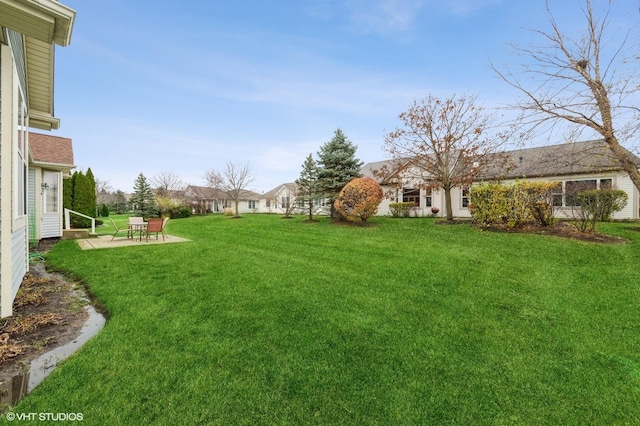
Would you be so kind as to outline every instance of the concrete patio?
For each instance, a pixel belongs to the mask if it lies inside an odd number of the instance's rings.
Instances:
[[[112,240],[112,235],[104,235],[96,238],[78,239],[77,241],[82,250],[86,250],[121,247],[136,246],[142,246],[158,244],[167,244],[187,242],[192,241],[184,238],[168,235],[163,241],[162,237],[156,239],[155,236],[149,238],[148,242],[144,237],[142,240],[136,239],[132,239],[125,237],[117,237]]]

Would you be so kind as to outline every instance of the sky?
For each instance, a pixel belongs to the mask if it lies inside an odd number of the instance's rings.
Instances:
[[[55,77],[55,116],[61,119],[61,127],[51,134],[72,139],[77,170],[91,169],[96,178],[115,190],[130,192],[140,172],[148,179],[171,172],[187,184],[203,185],[207,170],[224,170],[227,164],[248,165],[255,179],[249,188],[260,194],[299,177],[304,159],[330,140],[339,127],[357,148],[356,156],[365,163],[388,158],[383,148],[384,135],[399,126],[398,116],[416,100],[431,95],[442,97],[460,94],[477,95],[477,102],[489,111],[509,105],[520,94],[496,76],[491,67],[517,67],[525,60],[512,45],[528,47],[542,42],[532,29],[549,30],[549,19],[542,0],[193,0],[186,2],[159,0],[114,0],[106,1],[60,0],[77,12],[70,46],[56,48]],[[582,28],[581,0],[549,0],[554,16],[568,32]],[[613,34],[624,33],[632,25],[638,25],[640,0],[615,1],[611,16]]]

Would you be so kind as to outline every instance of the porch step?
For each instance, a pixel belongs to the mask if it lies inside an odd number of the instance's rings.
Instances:
[[[62,240],[71,239],[79,239],[96,238],[99,236],[95,233],[91,233],[89,229],[72,229],[68,230],[63,230]]]

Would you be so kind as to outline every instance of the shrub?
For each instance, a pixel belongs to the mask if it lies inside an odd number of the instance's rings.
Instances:
[[[398,202],[394,203],[391,203],[389,206],[392,217],[409,217],[411,210],[415,204],[412,202]]]
[[[613,189],[594,189],[579,192],[576,196],[576,200],[581,209],[577,209],[578,229],[583,232],[595,232],[595,223],[598,221],[606,221],[610,220],[612,214],[623,209],[626,205],[628,199],[628,195],[625,191]]]
[[[535,222],[543,226],[549,226],[553,224],[552,193],[557,184],[545,182],[516,182],[515,184],[507,185],[493,183],[472,187],[470,191],[471,202],[469,208],[475,222],[483,226],[505,224],[509,227],[518,227],[530,222]]]
[[[379,184],[374,179],[367,177],[362,178],[356,178],[350,181],[340,192],[335,202],[334,206],[337,212],[348,220],[353,221],[367,222],[368,218],[376,214],[379,205],[383,197],[383,192]]]

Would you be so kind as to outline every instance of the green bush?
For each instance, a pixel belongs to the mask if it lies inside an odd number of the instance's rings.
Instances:
[[[625,191],[614,189],[594,189],[579,192],[575,197],[580,207],[577,211],[578,227],[582,232],[595,231],[595,223],[599,221],[609,221],[612,214],[623,209],[626,205],[629,197]]]
[[[411,210],[415,205],[413,202],[398,202],[394,203],[391,203],[389,206],[392,217],[409,217]]]
[[[482,226],[505,225],[512,228],[533,222],[543,226],[549,226],[553,224],[552,194],[558,184],[546,182],[517,182],[514,184],[508,185],[493,183],[472,187],[470,191],[470,203],[469,208],[475,222]]]

